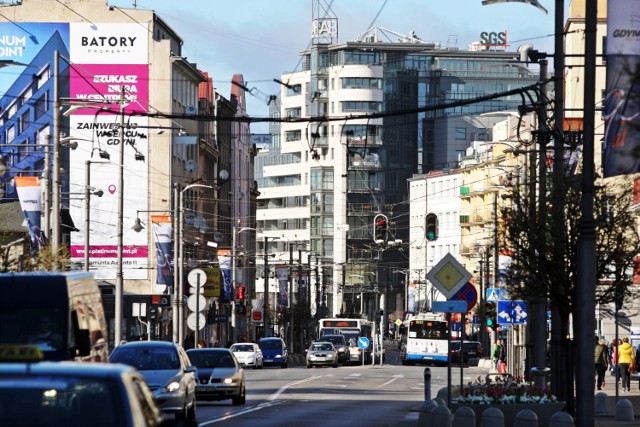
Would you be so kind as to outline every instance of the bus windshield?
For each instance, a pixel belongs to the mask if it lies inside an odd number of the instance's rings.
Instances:
[[[447,339],[447,326],[446,322],[425,320],[411,320],[409,327],[409,338],[428,339]]]

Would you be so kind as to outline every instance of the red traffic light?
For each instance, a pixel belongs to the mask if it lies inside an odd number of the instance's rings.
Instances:
[[[237,299],[241,299],[240,300],[244,299],[244,286],[241,285],[237,287]]]

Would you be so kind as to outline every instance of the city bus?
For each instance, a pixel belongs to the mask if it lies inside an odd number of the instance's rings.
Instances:
[[[356,318],[324,318],[319,320],[319,328],[318,332],[319,340],[321,340],[323,335],[340,334],[344,335],[346,341],[349,347],[349,354],[347,359],[348,363],[363,363],[362,357],[364,356],[366,362],[371,362],[371,352],[373,348],[372,331],[372,322],[366,319]],[[358,346],[357,342],[360,337],[366,337],[369,341],[369,347],[363,352]]]
[[[401,359],[403,365],[412,365],[416,363],[422,363],[445,364],[448,362],[448,323],[441,313],[422,313],[415,315],[409,315],[400,328],[401,343],[400,341]]]
[[[36,272],[32,273],[0,273],[0,345],[26,345],[37,346],[43,353],[45,360],[67,360],[108,362],[107,325],[100,290],[92,274],[87,272],[68,273],[58,272]]]

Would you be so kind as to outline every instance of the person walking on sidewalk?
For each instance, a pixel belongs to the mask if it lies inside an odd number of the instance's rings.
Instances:
[[[607,368],[607,348],[605,340],[598,340],[597,335],[595,338],[595,367],[597,375],[597,380],[596,384],[598,390],[601,390],[604,385],[605,379],[605,375]]]
[[[623,388],[623,392],[630,391],[630,375],[629,368],[632,363],[635,369],[635,353],[633,347],[629,343],[628,337],[624,337],[621,345],[619,345],[617,350],[618,356],[618,368],[621,376],[621,380]]]

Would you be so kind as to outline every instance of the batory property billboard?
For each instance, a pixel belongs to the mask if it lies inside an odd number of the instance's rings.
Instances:
[[[86,203],[84,194],[87,184],[91,190],[102,190],[103,197],[91,196],[89,208],[90,222],[89,236],[90,266],[98,279],[116,279],[116,270],[119,214],[119,197],[123,198],[123,274],[125,279],[148,279],[148,233],[137,233],[131,229],[138,212],[148,210],[147,117],[129,115],[149,111],[149,29],[140,23],[22,23],[18,26],[10,22],[0,24],[0,60],[22,64],[0,69],[0,84],[5,95],[0,99],[5,114],[1,130],[5,137],[0,149],[10,151],[13,168],[33,172],[44,165],[44,149],[51,141],[54,111],[51,87],[55,79],[53,68],[54,52],[60,53],[58,83],[62,112],[81,101],[89,107],[80,109],[72,108],[60,117],[61,138],[73,138],[78,144],[78,149],[69,152],[69,167],[62,177],[63,208],[68,208],[78,232],[71,232],[70,248],[72,261],[78,268],[84,264]],[[121,111],[124,116],[124,188],[119,188],[121,140]],[[19,144],[33,147],[29,150],[20,149]],[[85,182],[88,171],[91,182]],[[122,93],[127,102],[120,102]]]

